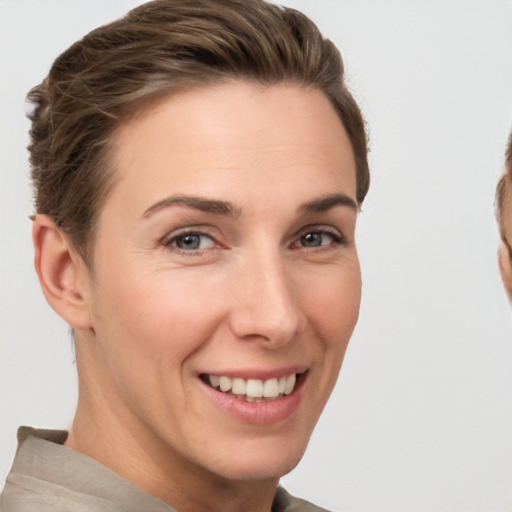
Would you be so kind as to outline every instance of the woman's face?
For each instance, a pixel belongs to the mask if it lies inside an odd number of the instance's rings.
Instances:
[[[265,88],[241,81],[174,95],[122,127],[115,137],[114,163],[118,180],[102,211],[94,248],[94,270],[86,284],[91,327],[86,344],[88,380],[94,384],[89,405],[94,409],[97,395],[109,404],[102,428],[115,428],[125,438],[131,438],[159,465],[174,465],[183,471],[200,471],[232,480],[275,479],[293,468],[301,458],[314,427],[336,381],[345,350],[357,320],[360,301],[360,272],[354,237],[356,218],[356,170],[350,142],[332,106],[321,92],[283,84]]]

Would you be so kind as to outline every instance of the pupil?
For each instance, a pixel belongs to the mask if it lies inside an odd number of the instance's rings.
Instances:
[[[303,246],[316,247],[321,245],[321,237],[320,233],[308,233],[302,237],[302,242]]]
[[[179,239],[178,238],[177,244],[179,248],[186,249],[197,249],[199,246],[200,242],[199,235],[190,234],[184,236]]]

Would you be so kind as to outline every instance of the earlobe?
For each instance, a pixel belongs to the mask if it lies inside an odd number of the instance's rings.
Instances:
[[[34,258],[34,264],[44,296],[51,307],[71,326],[78,329],[86,329],[91,327],[89,311],[87,301],[86,284],[88,273],[86,266],[82,259],[71,246],[66,236],[56,225],[52,219],[45,215],[37,214],[33,220],[32,234],[35,253]]]
[[[500,272],[505,289],[510,300],[512,300],[512,261],[508,250],[506,246],[502,243],[499,249],[498,256],[498,260]]]

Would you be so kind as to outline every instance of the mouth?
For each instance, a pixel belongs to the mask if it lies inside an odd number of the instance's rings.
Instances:
[[[220,392],[234,397],[247,402],[272,402],[291,394],[304,377],[307,372],[301,373],[293,373],[279,377],[270,378],[265,380],[254,378],[242,379],[244,378],[207,374],[201,374],[200,377],[206,384]]]

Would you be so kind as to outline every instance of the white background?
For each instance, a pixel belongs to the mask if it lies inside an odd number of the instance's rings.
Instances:
[[[504,146],[512,121],[512,2],[506,0],[291,0],[283,2],[307,12],[340,48],[345,59],[349,83],[363,109],[370,130],[372,185],[359,220],[358,239],[364,282],[360,322],[348,350],[341,378],[300,466],[283,481],[292,492],[337,511],[512,511],[512,316],[499,280],[496,262],[497,233],[493,217],[494,186],[502,168]],[[32,211],[26,150],[28,123],[24,116],[24,95],[45,76],[54,58],[85,32],[124,13],[140,1],[132,0],[0,0],[0,481],[4,480],[14,452],[16,427],[20,424],[66,428],[70,424],[76,398],[76,376],[67,328],[45,303],[33,273],[29,215]]]

